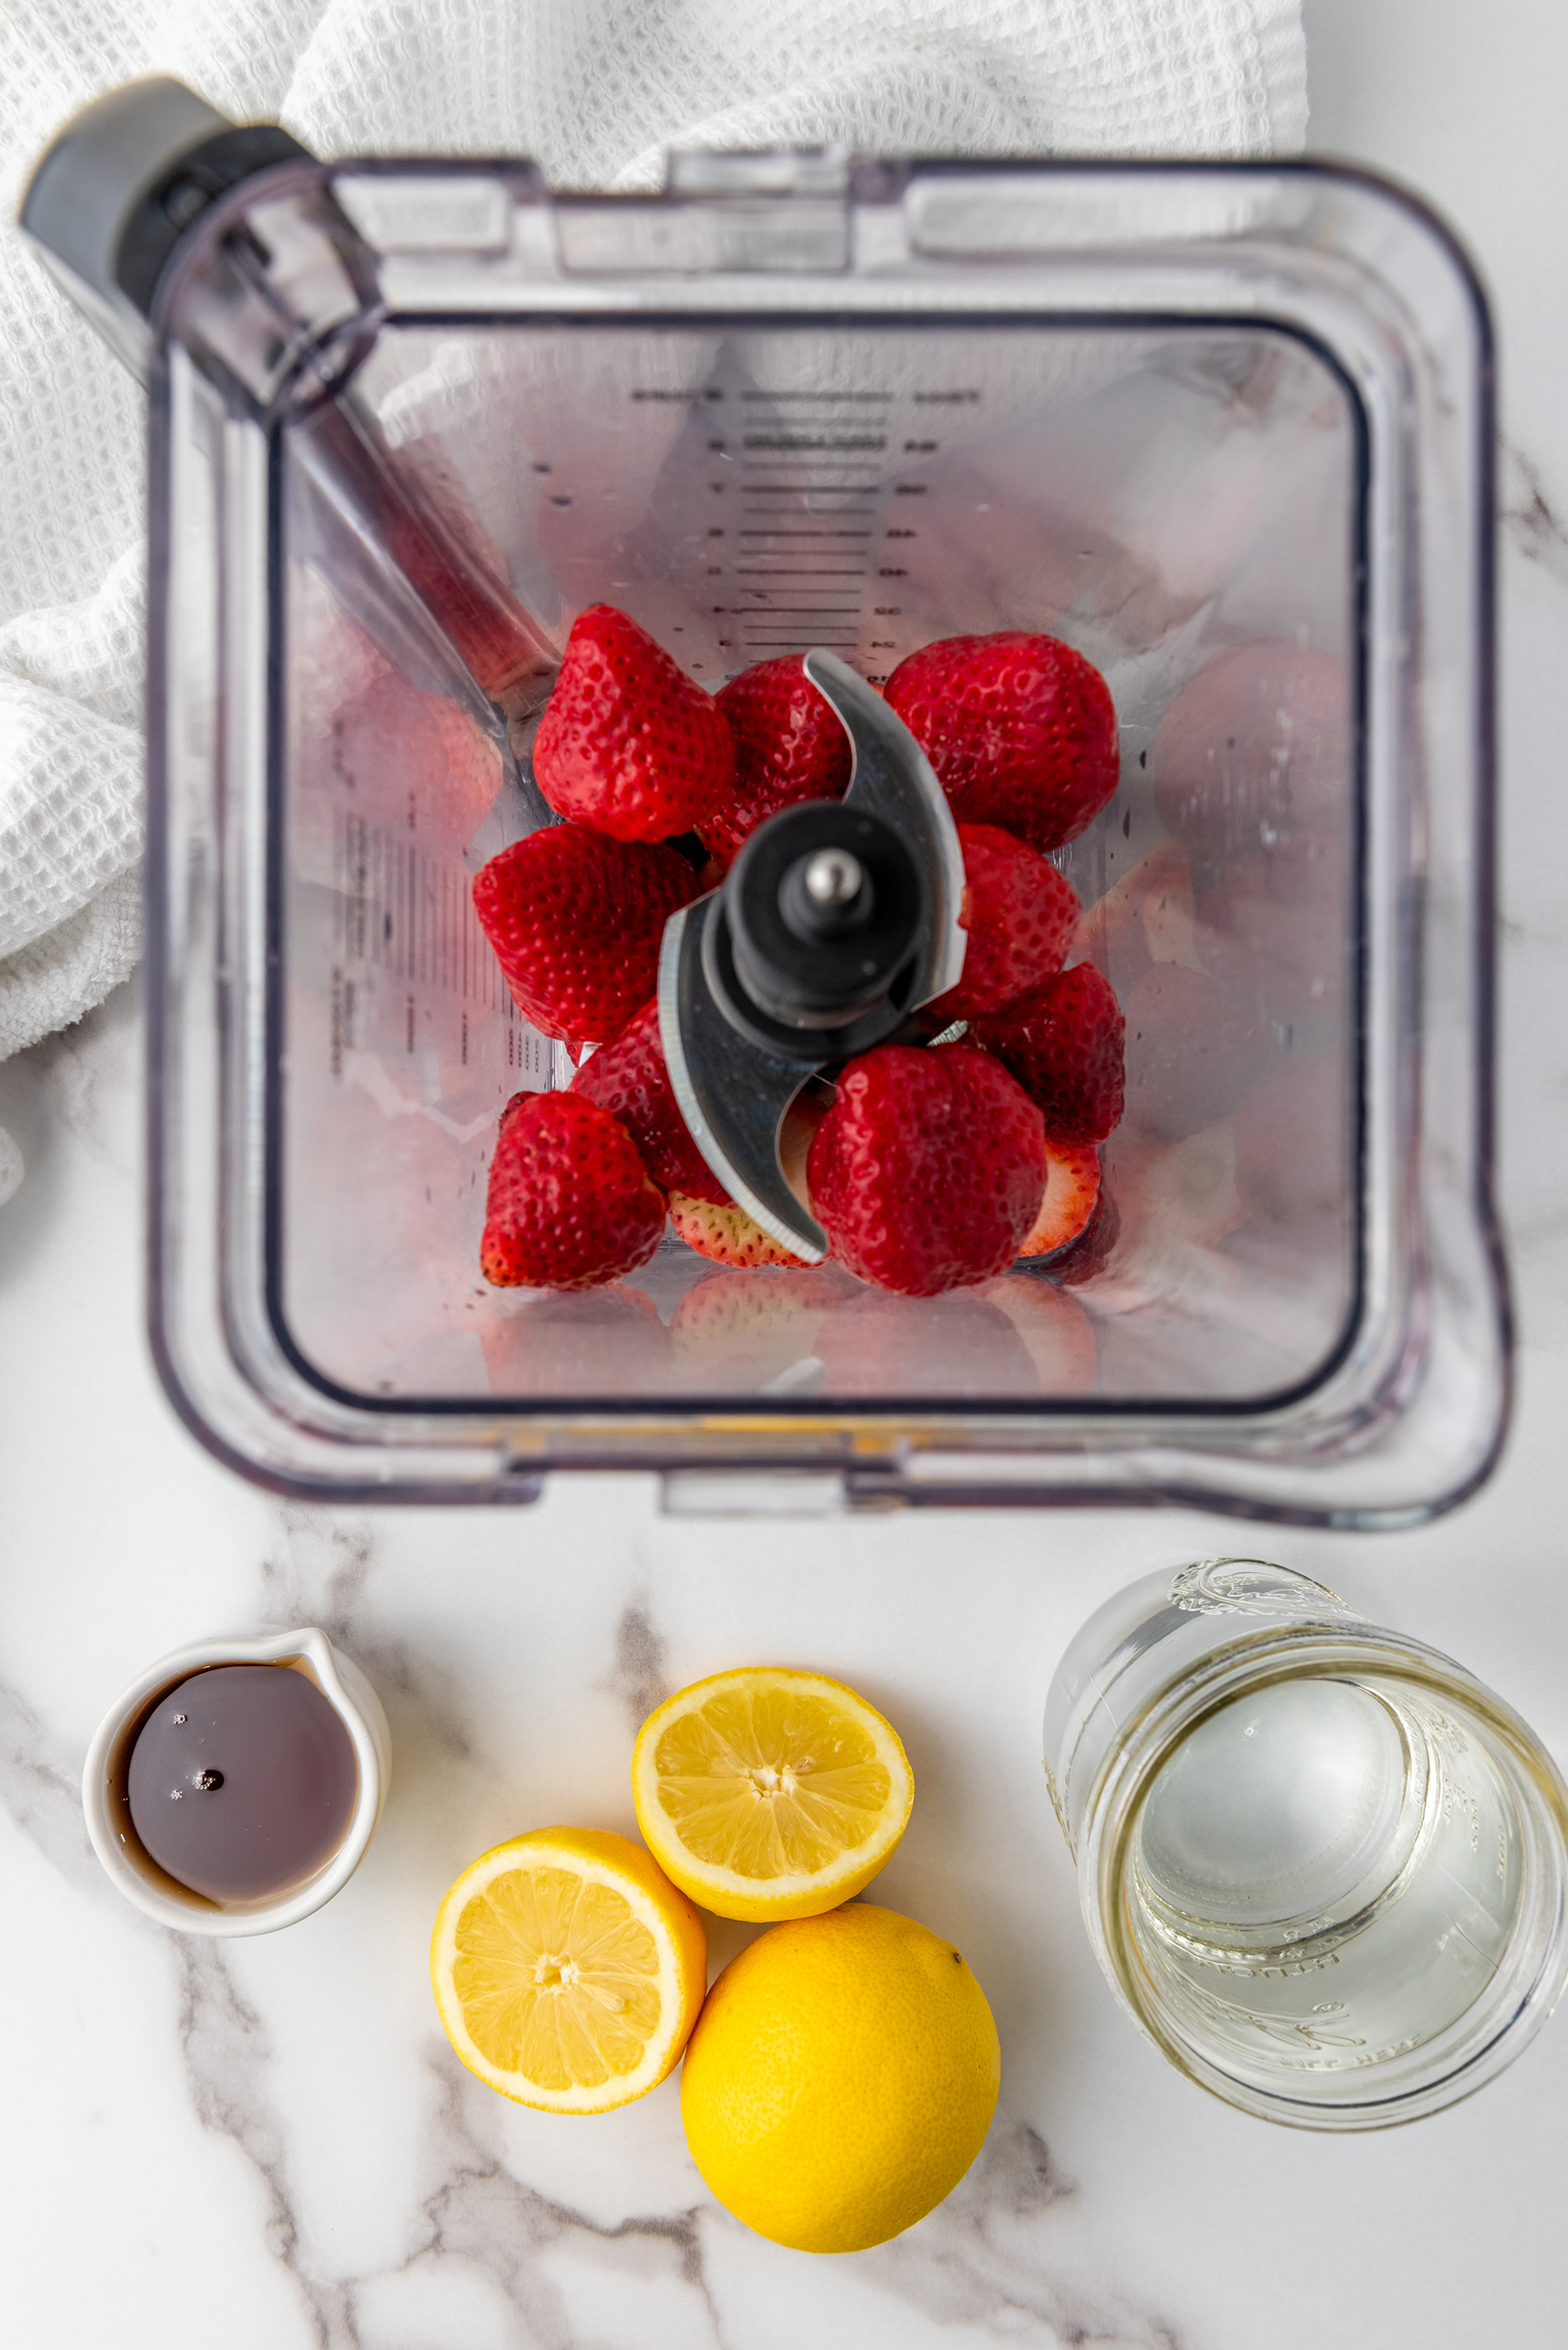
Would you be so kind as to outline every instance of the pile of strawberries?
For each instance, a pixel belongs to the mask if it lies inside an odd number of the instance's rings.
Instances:
[[[583,1058],[569,1091],[516,1095],[504,1110],[490,1179],[481,1267],[491,1284],[574,1291],[612,1283],[648,1261],[670,1220],[692,1249],[732,1267],[797,1263],[724,1193],[685,1128],[666,1070],[653,999],[661,937],[669,915],[716,885],[750,830],[785,805],[843,795],[851,751],[838,720],[793,657],[757,663],[711,697],[621,611],[601,604],[576,619],[534,745],[534,775],[564,822],[512,845],[475,877],[474,904],[520,1012]],[[986,1281],[1020,1258],[1065,1251],[1096,1217],[1098,1151],[1123,1110],[1123,1019],[1111,988],[1090,962],[1064,969],[1082,910],[1048,856],[1089,824],[1115,792],[1118,771],[1115,707],[1099,671],[1056,639],[1010,631],[934,643],[905,660],[887,681],[886,698],[921,744],[951,804],[965,862],[966,961],[960,983],[919,1015],[929,1042],[883,1044],[806,1090],[785,1124],[784,1159],[846,1270],[887,1291],[920,1297]]]

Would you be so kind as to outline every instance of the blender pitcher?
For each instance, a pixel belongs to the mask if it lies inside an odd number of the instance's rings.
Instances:
[[[1490,1198],[1490,406],[1487,314],[1463,255],[1418,203],[1361,173],[1311,165],[867,161],[832,153],[674,156],[659,196],[556,195],[524,161],[313,160],[275,128],[235,130],[175,83],[149,82],[89,108],[39,167],[23,221],[151,390],[150,965],[152,1332],[175,1406],[221,1457],[281,1488],[336,1497],[527,1499],[552,1467],[658,1468],[671,1504],[1168,1501],[1325,1523],[1409,1523],[1471,1491],[1496,1457],[1509,1382],[1503,1278]],[[933,639],[1018,628],[1063,636],[1106,675],[1120,723],[1121,785],[1102,816],[1055,858],[1086,909],[1079,942],[1127,1014],[1127,1114],[1106,1147],[1093,1246],[935,1299],[884,1296],[828,1263],[722,1273],[671,1236],[634,1279],[586,1295],[491,1291],[477,1269],[487,1166],[507,1098],[570,1082],[571,1061],[513,1004],[469,896],[485,859],[553,817],[532,778],[529,744],[575,613],[617,605],[710,690],[753,661],[799,654],[861,696]]]

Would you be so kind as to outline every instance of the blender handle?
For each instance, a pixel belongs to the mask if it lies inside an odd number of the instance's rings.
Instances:
[[[216,198],[255,172],[281,161],[310,160],[308,151],[277,124],[236,125],[175,78],[156,76],[122,86],[89,104],[66,124],[36,166],[18,221],[69,296],[138,377],[146,381],[152,348],[150,323],[159,283],[182,237]]]
[[[339,331],[377,309],[376,258],[324,188],[306,201],[308,225],[331,250],[327,307],[301,317],[296,285],[272,283],[267,244],[240,224],[231,233],[226,301],[210,307],[209,362],[241,386],[265,418],[307,385],[312,394],[297,428],[296,447],[335,504],[373,536],[415,589],[483,693],[513,721],[522,721],[545,700],[560,658],[550,639],[480,550],[483,534],[457,529],[408,460],[388,445],[375,415],[348,381],[356,358]],[[123,86],[91,103],[66,125],[34,170],[19,223],[67,295],[143,383],[151,373],[157,293],[182,242],[217,199],[273,165],[317,160],[279,125],[235,125],[172,77],[155,77]],[[300,364],[327,335],[336,336],[338,372],[325,400]]]

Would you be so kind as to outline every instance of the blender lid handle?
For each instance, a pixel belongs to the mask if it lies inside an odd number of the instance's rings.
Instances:
[[[18,220],[69,296],[135,373],[145,377],[151,344],[148,324],[160,280],[183,234],[215,198],[254,172],[284,161],[307,159],[309,151],[276,124],[236,125],[172,77],[153,77],[122,86],[89,104],[67,123],[36,166]]]

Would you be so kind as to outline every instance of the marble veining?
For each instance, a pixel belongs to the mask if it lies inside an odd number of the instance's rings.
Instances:
[[[777,2350],[815,2337],[829,2350],[974,2350],[981,2344],[1243,2350],[1263,2331],[1292,2350],[1323,2338],[1330,2306],[1298,2280],[1290,2309],[1272,2307],[1272,2271],[1289,2260],[1291,2197],[1333,2234],[1377,2207],[1363,2149],[1312,2147],[1224,2114],[1143,2051],[1092,1970],[1038,1771],[1037,1711],[1050,1662],[1084,1613],[1165,1543],[1173,1558],[1205,1554],[1231,1531],[1189,1521],[919,1519],[842,1527],[660,1520],[651,1491],[588,1481],[514,1513],[329,1511],[259,1495],[205,1464],[150,1395],[130,1266],[90,1347],[65,1358],[100,1450],[131,1409],[125,1444],[86,1487],[77,1432],[57,1413],[26,1420],[30,1389],[12,1383],[8,1409],[29,1441],[15,1455],[6,1500],[24,1575],[5,1586],[7,1677],[0,1690],[0,1799],[9,1825],[5,1868],[31,1917],[44,1905],[76,1968],[64,2015],[93,2067],[80,2089],[60,2091],[48,2054],[17,2045],[30,2099],[78,2098],[79,2148],[106,2133],[125,2162],[151,2126],[177,2185],[159,2257],[200,2269],[203,2248],[180,2211],[195,2196],[224,2245],[210,2291],[234,2350]],[[897,2243],[842,2261],[811,2262],[751,2237],[708,2198],[686,2156],[673,2082],[624,2115],[579,2125],[514,2110],[461,2070],[439,2033],[422,1970],[430,1916],[452,1869],[493,1840],[552,1816],[631,1826],[625,1772],[636,1725],[670,1688],[747,1653],[810,1661],[862,1682],[893,1710],[917,1762],[917,1821],[878,1897],[961,1936],[995,2006],[1004,2042],[1003,2106],[980,2161],[946,2204]],[[287,1934],[221,1947],[164,1933],[115,1898],[85,1842],[78,1774],[97,1711],[151,1652],[215,1627],[316,1621],[370,1672],[391,1717],[396,1757],[389,1813],[365,1866],[337,1903]],[[97,1102],[95,1132],[56,1135],[54,1173],[70,1213],[0,1261],[1,1299],[44,1343],[72,1235],[85,1220],[122,1263],[135,1230],[134,1192],[122,1175],[124,1014],[118,1006],[83,1026],[68,1055],[73,1099]],[[1403,2137],[1381,2192],[1415,2167],[1438,2196],[1494,2182],[1496,2222],[1524,2194],[1510,2079],[1443,2124]],[[12,2263],[62,2314],[38,2338],[95,2350],[109,2324],[127,2350],[166,2340],[157,2282],[94,2290],[60,2236],[43,2268],[25,2241]],[[147,2104],[93,2121],[128,2053],[92,2021],[106,1970],[128,1990]],[[1328,1557],[1277,1534],[1270,1547],[1362,1599],[1397,1538]],[[1149,2195],[1188,2210],[1190,2260],[1166,2249],[1139,2282]],[[1233,2230],[1202,2215],[1252,2203],[1270,2272],[1246,2283]],[[1428,1579],[1468,1575],[1474,1535],[1420,1535]],[[1356,2269],[1366,2324],[1335,2338],[1461,2345],[1459,2331],[1373,2332],[1372,2270]],[[1517,2074],[1529,2110],[1554,2111],[1551,2033]],[[1450,1645],[1536,1711],[1536,1697],[1485,1649],[1478,1624]],[[36,2200],[20,2147],[0,2191],[0,2224]],[[94,2223],[130,2258],[106,2188]],[[108,1389],[94,1386],[96,1348],[119,1349]],[[1077,2047],[1090,2050],[1087,2095],[1071,2085]],[[715,1927],[716,1965],[746,1930]]]
[[[223,1944],[170,1933],[179,2005],[177,2028],[189,2095],[202,2128],[232,2140],[258,2176],[265,2193],[263,2235],[269,2254],[282,2263],[302,2292],[319,2344],[358,2345],[356,2334],[337,2324],[342,2293],[306,2272],[301,2255],[301,2232],[288,2189],[286,2136],[260,2087],[258,2077],[270,2052],[265,2021],[237,1991]]]
[[[1234,1546],[1236,1528],[1173,1513],[942,1513],[795,1526],[660,1519],[651,1481],[563,1480],[517,1511],[337,1511],[278,1503],[207,1461],[158,1396],[142,1336],[139,994],[130,986],[75,1031],[0,1067],[0,1125],[17,1138],[27,1173],[0,1213],[0,2275],[9,2333],[53,2350],[156,2350],[209,2339],[234,2350],[1452,2350],[1558,2340],[1568,2299],[1568,2022],[1560,2016],[1512,2072],[1463,2107],[1416,2128],[1345,2144],[1248,2123],[1181,2081],[1139,2042],[1093,1968],[1039,1769],[1039,1708],[1052,1665],[1086,1613],[1135,1574]],[[675,2083],[603,2122],[572,2124],[508,2106],[458,2066],[438,2029],[423,1970],[428,1923],[451,1873],[491,1841],[551,1817],[631,1828],[626,1771],[635,1726],[669,1689],[749,1656],[815,1664],[862,1687],[897,1720],[917,1769],[912,1827],[874,1895],[960,1938],[999,2017],[1004,2103],[977,2165],[944,2206],[891,2246],[818,2262],[751,2237],[709,2199],[685,2152]],[[1568,1221],[1562,1212],[1568,1044],[1554,1018],[1568,920],[1556,775],[1568,545],[1560,301],[1564,154],[1557,111],[1568,16],[1536,7],[1479,24],[1459,0],[1307,0],[1309,39],[1339,76],[1314,138],[1425,186],[1473,241],[1501,309],[1505,998],[1502,1121],[1511,1245],[1524,1330],[1517,1425],[1497,1477],[1468,1508],[1436,1526],[1367,1542],[1272,1529],[1259,1546],[1471,1664],[1568,1758],[1568,1612],[1557,1466],[1568,1399]],[[168,1934],[117,1898],[89,1851],[79,1809],[79,1764],[99,1711],[150,1658],[215,1628],[317,1622],[371,1674],[393,1726],[392,1798],[368,1860],[337,1901],[285,1935],[219,1946]],[[715,1927],[716,1965],[744,1932]]]
[[[0,1681],[0,1803],[15,1825],[74,1888],[96,1895],[108,1889],[87,1835],[80,1800],[81,1768],[54,1738],[17,1689]]]
[[[400,2261],[366,2272],[335,2273],[320,2221],[301,2198],[291,2155],[301,2117],[286,2116],[270,2086],[276,2043],[263,2004],[242,1986],[237,1947],[166,1932],[130,1911],[119,1922],[165,1949],[184,2092],[202,2131],[231,2145],[255,2178],[258,2239],[297,2295],[302,2341],[327,2350],[389,2350],[411,2340],[436,2345],[469,2338],[448,2324],[479,2298],[490,2323],[474,2339],[546,2350],[648,2350],[637,2313],[640,2295],[659,2300],[658,2336],[701,2350],[744,2350],[757,2339],[742,2287],[784,2292],[800,2258],[760,2242],[713,2203],[686,2163],[693,2199],[678,2207],[596,2215],[517,2173],[507,2147],[508,2108],[455,2063],[431,2019],[417,2052],[388,2049],[388,2061],[418,2065],[425,2089]],[[964,2341],[1007,2341],[1034,2350],[1092,2344],[1112,2350],[1179,2350],[1184,2337],[1172,2325],[1057,2272],[1039,2223],[1075,2193],[1033,2122],[1003,2110],[976,2166],[944,2206],[898,2242],[834,2263],[890,2304],[887,2341],[898,2340],[897,2305]],[[364,1600],[378,1546],[368,1526],[287,1505],[277,1512],[284,1543],[259,1565],[260,1614],[267,1620],[317,1620],[367,1659],[394,1700],[423,1703],[415,1670],[392,1643],[368,1656]],[[117,1904],[87,1845],[78,1804],[79,1764],[15,1689],[0,1688],[0,1792],[10,1817],[91,1909]],[[669,1688],[668,1648],[644,1590],[626,1601],[615,1627],[612,1671],[597,1678],[636,1723]],[[571,2275],[600,2276],[625,2310],[624,2324],[585,2334],[574,2316]],[[437,1733],[432,1745],[461,1753],[461,1742]]]
[[[1505,440],[1502,445],[1500,491],[1502,525],[1509,546],[1527,561],[1537,566],[1558,585],[1568,588],[1568,525],[1548,499],[1541,468],[1513,442]]]
[[[615,1634],[615,1669],[606,1686],[621,1700],[634,1733],[647,1717],[672,1692],[675,1685],[668,1677],[668,1647],[654,1623],[645,1591],[629,1601],[621,1610]]]

